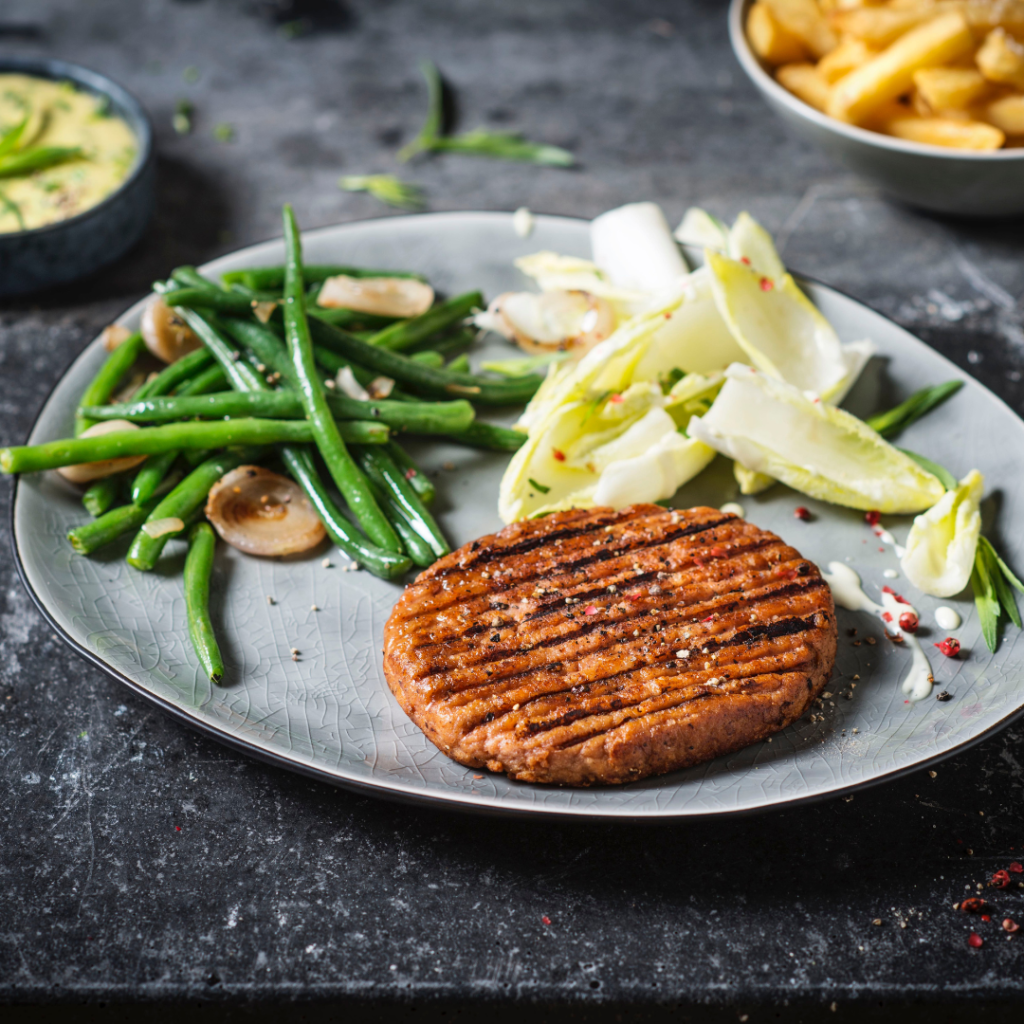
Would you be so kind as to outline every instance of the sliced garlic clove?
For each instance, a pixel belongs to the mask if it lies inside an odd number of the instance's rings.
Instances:
[[[309,500],[294,481],[258,466],[240,466],[222,477],[209,492],[205,514],[220,537],[233,547],[252,555],[273,556],[293,554],[309,550],[320,544],[326,536],[326,531]]]
[[[515,342],[526,351],[537,354],[554,351],[569,351],[581,355],[608,337],[615,329],[615,314],[610,304],[604,299],[586,292],[556,290],[539,293],[505,293],[493,300],[486,312],[476,318],[477,325],[494,331]]]
[[[405,318],[417,316],[429,310],[434,301],[434,290],[423,282],[406,278],[358,278],[339,275],[325,280],[317,298],[317,305],[327,308],[342,308],[386,317]]]
[[[356,379],[350,366],[343,366],[338,371],[335,378],[336,387],[349,397],[359,401],[367,401],[371,398],[367,390],[362,387]]]
[[[148,350],[156,357],[167,363],[172,363],[202,346],[200,340],[186,323],[158,296],[153,296],[143,311],[140,330]]]
[[[369,397],[374,400],[387,399],[391,394],[395,386],[395,381],[389,377],[379,376],[370,381],[367,390]]]
[[[128,470],[144,462],[147,456],[137,455],[61,467],[56,471],[70,482],[78,484],[87,483]],[[79,437],[91,437],[118,431],[139,429],[136,424],[126,420],[110,420],[97,423],[85,430]]]

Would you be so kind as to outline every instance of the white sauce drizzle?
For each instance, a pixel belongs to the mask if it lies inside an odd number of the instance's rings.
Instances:
[[[883,605],[876,603],[864,592],[859,575],[850,567],[838,562],[829,562],[828,570],[821,574],[831,588],[835,601],[839,606],[852,611],[868,611],[880,618],[888,630],[900,637],[913,654],[910,671],[902,682],[902,691],[913,703],[922,700],[930,695],[933,683],[933,677],[927,657],[916,637],[900,629],[898,625],[899,614],[914,610],[911,605],[898,601],[892,593],[883,593]]]
[[[962,620],[958,612],[954,609],[947,606],[941,606],[935,610],[934,616],[937,624],[942,630],[953,630],[959,628]]]
[[[892,546],[897,557],[902,558],[906,552],[905,548],[897,543],[895,537],[887,530],[879,525],[876,525],[871,528],[874,535],[885,544]]]

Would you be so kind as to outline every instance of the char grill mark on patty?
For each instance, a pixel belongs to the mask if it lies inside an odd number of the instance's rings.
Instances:
[[[395,641],[398,661],[386,653],[387,679],[409,713],[435,741],[465,763],[493,765],[491,755],[454,752],[515,748],[527,761],[595,742],[620,746],[667,728],[679,744],[678,728],[702,718],[740,715],[741,729],[758,727],[765,735],[800,713],[830,672],[835,626],[831,595],[816,569],[780,539],[738,518],[699,508],[676,517],[656,507],[643,506],[621,514],[603,510],[556,515],[533,524],[523,524],[448,556],[412,583],[389,621],[385,647]]]
[[[418,633],[407,655],[431,664],[423,670],[428,675],[446,672],[457,663],[465,667],[468,656],[482,657],[476,638],[500,633],[504,647],[518,655],[553,642],[547,631],[555,630],[558,637],[586,632],[627,621],[646,627],[685,619],[691,626],[713,614],[716,618],[741,611],[754,602],[760,604],[822,583],[819,577],[800,577],[798,567],[805,564],[799,556],[784,563],[764,557],[764,546],[734,550],[728,557],[716,558],[709,571],[697,576],[685,566],[669,572],[634,575],[609,574],[596,589],[591,580],[557,578],[554,598],[536,598],[534,589],[527,585],[522,596],[509,592],[510,604],[520,606],[521,614],[487,616],[487,595],[478,595],[464,603],[468,627],[454,623],[440,632]],[[634,593],[637,581],[658,586],[658,593]],[[738,588],[731,585],[736,574],[742,572],[747,586]],[[578,595],[578,602],[567,607],[564,597]],[[446,608],[446,620],[459,614],[456,608]],[[598,611],[594,617],[585,615],[590,604]],[[613,580],[619,588],[614,594],[607,589]],[[779,555],[790,549],[776,543]],[[750,564],[756,558],[761,564]]]

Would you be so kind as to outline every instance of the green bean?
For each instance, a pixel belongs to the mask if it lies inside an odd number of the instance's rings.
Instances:
[[[225,332],[237,343],[250,349],[260,363],[273,372],[280,374],[282,378],[289,381],[293,379],[294,369],[283,341],[271,328],[253,321],[230,316],[222,318],[220,322]]]
[[[163,293],[164,300],[169,306],[193,309],[205,309],[240,315],[252,313],[253,301],[248,296],[239,292],[193,286],[173,288]]]
[[[501,452],[515,452],[526,442],[527,433],[479,421],[475,421],[462,431],[453,432],[445,436],[449,441],[471,447]]]
[[[512,379],[493,380],[468,374],[452,373],[446,369],[433,369],[419,364],[407,356],[360,341],[342,330],[314,319],[308,323],[318,343],[356,364],[408,386],[411,390],[433,397],[466,397],[479,404],[494,405],[522,404],[530,399],[545,378],[538,375],[526,375]]]
[[[164,484],[170,470],[180,453],[174,450],[148,458],[133,480],[131,487],[131,499],[135,504],[145,501],[157,492]],[[218,364],[208,367],[183,384],[176,397],[183,396],[198,396],[210,391],[219,391],[226,383],[226,377]]]
[[[82,495],[82,504],[92,516],[97,517],[108,511],[114,504],[120,492],[125,479],[125,474],[117,474],[94,481]]]
[[[442,354],[434,350],[422,350],[409,355],[410,359],[421,365],[437,369],[444,366],[444,358]]]
[[[331,541],[350,557],[375,575],[387,579],[399,578],[410,569],[410,561],[404,554],[384,550],[368,541],[356,531],[340,512],[328,494],[316,470],[309,447],[288,446],[282,449],[282,457],[290,473],[303,489],[318,513]]]
[[[413,564],[422,567],[429,567],[436,559],[430,546],[412,527],[392,497],[378,488],[374,488],[375,495],[383,508],[387,510],[389,518],[402,541],[404,548]]]
[[[394,324],[399,319],[394,317],[387,317],[344,308],[313,306],[307,309],[308,315],[313,316],[340,327],[350,330],[368,330],[373,337],[383,329]],[[311,303],[315,302],[315,297],[311,297],[307,300]]]
[[[387,550],[398,550],[400,541],[370,491],[363,476],[349,453],[328,405],[316,371],[309,325],[304,309],[304,290],[300,234],[291,206],[286,203],[283,213],[287,257],[284,292],[284,319],[286,340],[294,370],[295,382],[318,448],[332,478],[371,541]]]
[[[394,351],[403,351],[417,344],[468,317],[472,311],[485,305],[482,294],[478,291],[472,291],[461,295],[436,305],[421,315],[402,321],[382,330],[372,339],[371,344]]]
[[[171,278],[177,285],[187,288],[198,288],[211,289],[218,292],[223,290],[218,284],[202,275],[194,266],[184,265],[176,268],[172,271]]]
[[[360,278],[389,277],[425,280],[423,276],[415,273],[389,270],[371,269],[342,265],[310,265],[303,266],[303,278],[307,283],[322,282],[330,277],[341,275]],[[241,284],[249,288],[260,290],[280,289],[284,286],[286,275],[286,266],[275,266],[252,268],[228,272],[221,275],[221,279],[226,285]]]
[[[98,372],[82,394],[79,405],[100,405],[106,403],[110,396],[126,373],[133,365],[145,347],[141,334],[135,333],[126,340],[109,354]],[[76,412],[74,430],[75,436],[81,435],[93,423]]]
[[[306,447],[289,445],[281,448],[281,456],[290,473],[300,485],[317,511],[330,537],[338,547],[377,576],[390,579],[403,575],[411,565],[402,553],[386,551],[362,537],[338,509],[328,494],[315,468],[312,456]],[[263,325],[234,318],[226,318],[219,323],[233,339],[256,353],[258,359],[278,372],[287,380],[294,371],[282,341],[273,330]],[[245,381],[239,376],[236,387],[243,393],[271,393],[263,377],[254,374]],[[230,358],[225,347],[218,347],[218,351]]]
[[[90,414],[102,420],[125,419],[131,422],[166,422],[201,417],[212,418],[253,416],[264,419],[304,418],[304,409],[298,393],[287,388],[275,391],[231,392],[191,396],[164,396],[144,401],[105,406],[87,407]],[[443,434],[464,429],[474,421],[473,406],[467,401],[406,403],[387,400],[365,401],[334,393],[325,398],[335,419],[378,421],[396,430],[425,434]]]
[[[133,503],[139,504],[146,501],[154,495],[165,479],[180,453],[177,449],[152,456],[146,460],[132,481],[130,496]]]
[[[170,393],[204,369],[212,362],[213,358],[208,349],[202,348],[189,353],[163,369],[154,378],[142,385],[133,397],[137,399]]]
[[[463,326],[440,337],[431,338],[426,340],[419,345],[407,350],[406,353],[411,355],[419,351],[426,350],[436,351],[440,354],[445,355],[457,349],[468,347],[474,343],[478,333],[477,329]]]
[[[454,373],[469,373],[471,370],[468,354],[461,354],[449,362],[446,367],[447,370]]]
[[[436,497],[436,489],[433,483],[401,446],[393,441],[389,441],[385,447],[389,456],[425,504],[430,505]]]
[[[7,473],[38,472],[63,466],[138,455],[154,455],[174,449],[211,449],[241,445],[266,445],[284,443],[307,443],[313,440],[313,432],[308,422],[300,420],[270,420],[251,418],[229,420],[177,423],[131,430],[123,430],[86,438],[64,439],[38,445],[0,448],[0,471]],[[346,421],[338,425],[342,437],[351,443],[384,444],[390,432],[385,424],[356,421]]]
[[[430,548],[436,558],[450,552],[451,548],[438,525],[408,480],[382,447],[377,450],[359,447],[354,451],[364,472],[380,489],[387,492],[409,526]]]
[[[216,540],[212,527],[207,522],[198,522],[189,531],[189,547],[184,566],[184,589],[189,635],[198,660],[209,678],[215,684],[220,682],[224,673],[224,663],[209,614],[209,594]]]
[[[198,396],[225,391],[228,386],[227,376],[218,364],[207,368],[185,383],[176,393],[175,397]]]
[[[145,529],[146,524],[175,518],[185,522],[204,506],[211,487],[224,475],[238,466],[256,460],[262,452],[259,448],[244,448],[221,453],[203,462],[166,495],[159,502],[152,510],[134,539],[127,555],[127,562],[135,568],[146,571],[153,568],[167,542],[173,537],[179,536],[182,531],[167,532],[155,537],[149,535]]]
[[[242,391],[259,390],[264,382],[255,369],[241,359],[239,352],[230,346],[220,329],[220,322],[212,317],[204,317],[195,311],[190,309],[175,307],[210,352],[225,374],[232,387],[236,390]]]
[[[72,529],[67,536],[74,550],[81,554],[88,554],[114,541],[123,535],[140,527],[157,503],[155,498],[147,502],[138,504],[133,503],[110,510],[93,521]]]

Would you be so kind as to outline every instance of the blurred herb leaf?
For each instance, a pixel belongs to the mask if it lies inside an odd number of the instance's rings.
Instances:
[[[175,132],[181,135],[186,135],[191,133],[193,126],[192,119],[194,112],[194,106],[188,99],[181,99],[176,102],[175,112],[172,118],[172,126]]]
[[[513,132],[493,132],[483,128],[455,135],[444,134],[444,87],[438,68],[431,61],[423,61],[420,66],[428,87],[428,113],[420,133],[397,154],[397,160],[404,162],[420,152],[452,152],[508,160],[529,162],[550,166],[571,166],[574,162],[573,154],[559,147],[530,141]]]
[[[353,192],[365,191],[387,205],[408,210],[423,209],[425,202],[422,191],[418,186],[403,181],[395,175],[380,174],[360,176],[342,176],[337,183],[342,190]]]

